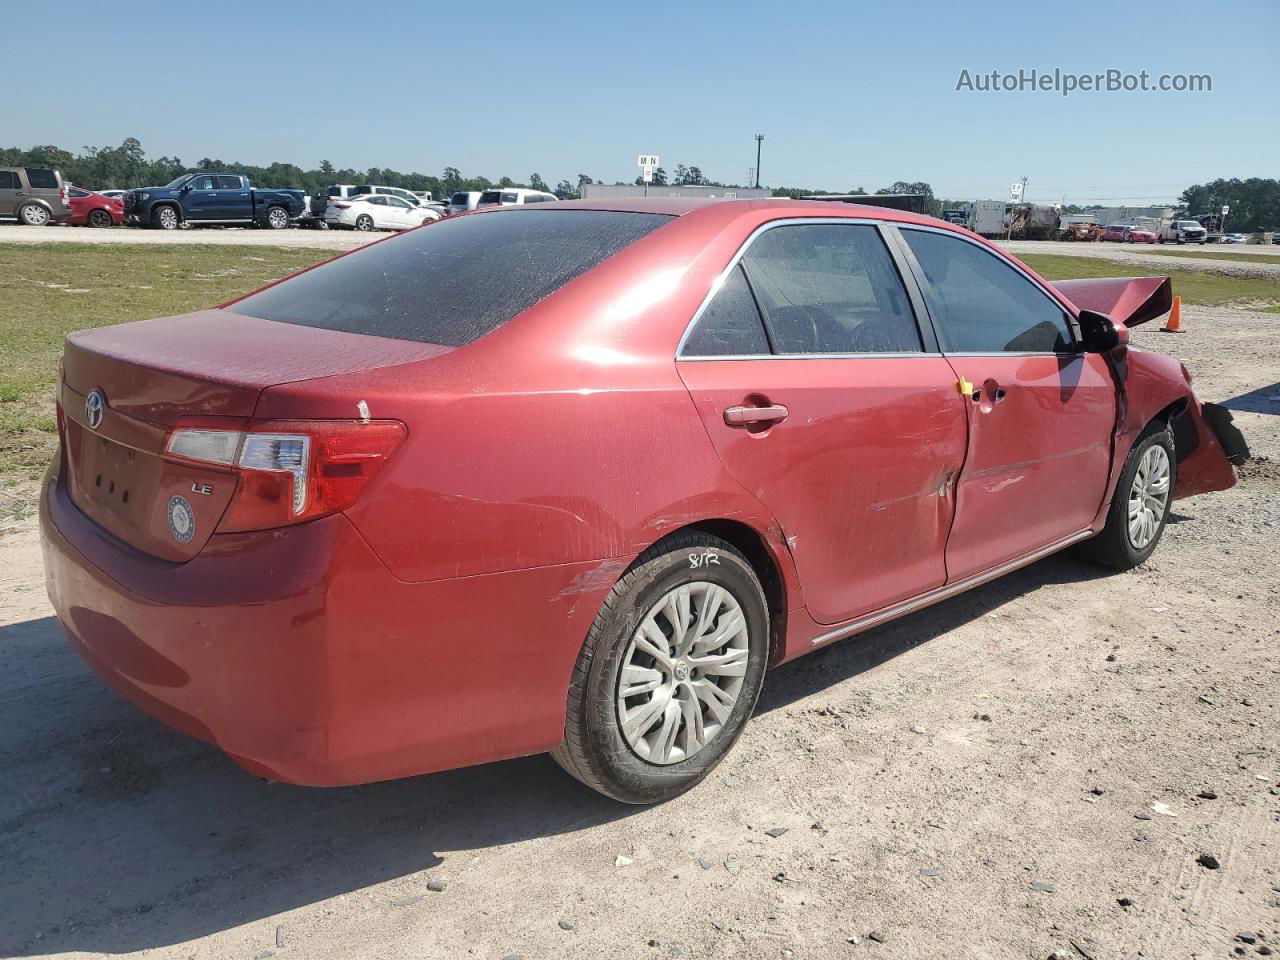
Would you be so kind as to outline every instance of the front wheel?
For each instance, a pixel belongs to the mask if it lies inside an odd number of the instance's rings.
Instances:
[[[715,767],[734,744],[756,706],[768,659],[769,627],[767,603],[759,579],[747,560],[726,541],[693,531],[673,536],[642,553],[610,592],[587,637],[572,674],[566,712],[565,738],[552,755],[565,770],[598,792],[627,803],[642,804],[664,801],[691,789]]]
[[[20,221],[24,224],[30,226],[44,226],[50,222],[51,216],[48,209],[38,203],[29,203],[21,208],[19,212]]]
[[[177,210],[173,206],[165,205],[156,209],[152,215],[152,223],[155,228],[166,230],[177,230],[181,224]]]
[[[1103,531],[1081,545],[1081,553],[1088,558],[1119,570],[1129,570],[1145,562],[1154,551],[1165,529],[1176,478],[1176,456],[1173,435],[1169,425],[1161,420],[1149,425],[1130,451],[1119,479]]]

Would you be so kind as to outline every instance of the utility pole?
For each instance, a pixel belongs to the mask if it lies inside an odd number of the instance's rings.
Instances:
[[[754,186],[758,189],[760,186],[760,172],[761,146],[765,136],[761,134],[756,134],[755,139],[757,143],[757,157],[755,169],[755,182]]]

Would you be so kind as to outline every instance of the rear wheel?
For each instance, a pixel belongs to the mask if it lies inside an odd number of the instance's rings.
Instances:
[[[718,764],[740,735],[755,706],[764,677],[769,639],[767,604],[759,579],[746,559],[727,542],[698,532],[671,536],[642,554],[613,588],[591,628],[572,675],[566,711],[565,739],[552,755],[565,770],[595,790],[623,802],[641,804],[667,800],[695,786]]]
[[[1172,431],[1166,422],[1156,421],[1149,425],[1130,451],[1120,476],[1104,528],[1097,536],[1081,545],[1081,553],[1088,558],[1119,570],[1131,569],[1146,561],[1156,548],[1165,528],[1176,478],[1176,456]]]
[[[178,229],[181,223],[177,210],[173,206],[165,205],[156,209],[152,215],[152,225],[158,229],[171,230]]]
[[[30,203],[23,206],[19,211],[19,219],[23,224],[31,226],[45,226],[51,221],[51,215],[48,209],[37,203]]]
[[[287,228],[289,224],[288,212],[283,207],[273,206],[268,209],[266,216],[266,223],[269,228],[278,230]]]
[[[108,227],[112,225],[112,219],[108,211],[101,209],[94,209],[89,212],[87,222],[90,227]]]
[[[371,216],[363,214],[356,218],[354,229],[361,231],[371,231],[374,227],[374,222]]]

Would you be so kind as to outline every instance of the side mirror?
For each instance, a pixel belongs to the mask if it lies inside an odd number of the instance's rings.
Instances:
[[[1077,317],[1082,336],[1082,349],[1088,353],[1108,353],[1128,346],[1130,332],[1122,323],[1118,323],[1106,314],[1083,309]]]

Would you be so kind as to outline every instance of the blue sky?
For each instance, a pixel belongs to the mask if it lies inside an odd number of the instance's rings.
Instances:
[[[551,183],[585,173],[608,182],[635,177],[635,154],[657,152],[668,170],[683,162],[725,182],[743,182],[755,160],[754,133],[764,133],[763,181],[770,185],[874,189],[898,180],[928,180],[940,197],[1004,197],[1010,181],[1026,175],[1032,200],[1088,202],[1170,200],[1187,185],[1218,177],[1280,176],[1280,111],[1275,107],[1280,5],[1276,0],[1051,3],[882,3],[818,2],[707,4],[435,4],[385,1],[376,5],[309,1],[172,3],[63,0],[56,15],[42,3],[2,4],[9,36],[34,35],[43,42],[7,45],[0,69],[5,88],[24,92],[0,105],[0,145],[112,145],[136,135],[150,156],[297,163],[439,172],[450,164],[467,173],[524,180],[535,170]],[[1214,89],[1206,93],[976,93],[955,91],[959,73],[1058,68],[1082,74],[1106,70],[1209,73]]]

